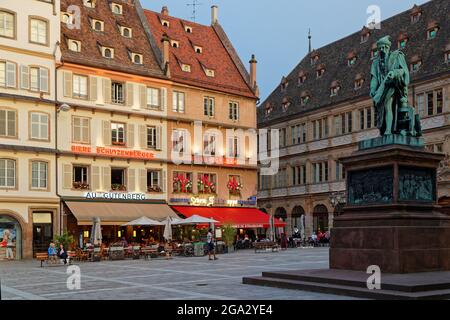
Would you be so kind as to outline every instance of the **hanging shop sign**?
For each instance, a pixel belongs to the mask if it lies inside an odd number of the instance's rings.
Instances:
[[[70,150],[75,153],[87,154],[95,156],[96,155],[105,156],[109,156],[125,158],[130,158],[151,160],[155,158],[154,153],[143,151],[135,150],[119,149],[104,147],[97,147],[93,148],[89,146],[81,146],[73,145]]]
[[[126,193],[106,192],[89,192],[85,194],[85,198],[91,200],[97,199],[108,200],[136,200],[141,201],[146,200],[146,195],[142,193]]]

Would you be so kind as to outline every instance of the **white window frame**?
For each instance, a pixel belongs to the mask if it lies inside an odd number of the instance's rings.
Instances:
[[[46,190],[48,187],[48,162],[42,161],[32,161],[31,164],[31,189],[38,190]],[[34,177],[34,173],[36,172],[37,175],[35,179]],[[35,166],[36,164],[37,166],[37,171],[35,171]]]
[[[234,101],[230,101],[229,104],[229,119],[235,121],[239,121],[239,103]]]
[[[72,96],[75,98],[84,99],[84,100],[88,99],[88,87],[89,89],[88,83],[88,79],[90,79],[86,76],[75,74],[73,76],[72,84],[73,89]]]
[[[29,25],[30,31],[30,42],[42,45],[48,45],[49,39],[49,35],[48,33],[49,29],[48,25],[48,21],[42,19],[34,18],[30,18],[30,27]],[[41,28],[44,27],[44,30]]]
[[[48,141],[49,139],[50,119],[48,114],[40,112],[31,112],[30,115],[30,138],[33,140],[43,140]],[[37,135],[34,135],[35,131],[33,128],[37,128]],[[33,118],[38,117],[38,120]]]
[[[161,107],[161,92],[159,89],[151,87],[147,87],[147,108],[154,109],[160,109]]]
[[[173,112],[181,113],[185,113],[185,107],[186,97],[184,92],[177,91],[173,91],[173,106],[172,108]]]
[[[15,189],[17,183],[16,179],[17,175],[17,165],[16,160],[5,158],[1,159],[0,160],[0,165],[5,167],[1,168],[0,166],[0,188],[5,189]],[[8,168],[8,163],[12,163],[13,165],[13,177],[10,176],[12,175],[8,175],[10,168]],[[13,184],[8,184],[8,180],[12,178],[13,180]],[[4,184],[2,184],[2,179],[4,179]]]
[[[117,122],[111,122],[111,143],[114,145],[118,145],[122,146],[126,145],[126,129],[127,131],[126,125],[125,123]],[[122,127],[123,131],[123,141],[120,141],[119,135],[119,131]],[[115,129],[117,131],[116,138],[115,140],[114,137],[113,133]]]
[[[5,134],[1,134],[1,131],[0,133],[0,137],[5,138],[16,138],[17,136],[18,131],[17,114],[17,110],[7,109],[0,109],[0,112],[4,112],[5,116],[5,121],[4,126],[5,130]],[[11,134],[11,132],[9,132],[11,128],[10,127],[13,122],[14,124],[14,134]],[[0,127],[2,126],[1,124]]]
[[[158,144],[157,141],[158,138],[157,133],[157,127],[153,126],[147,126],[146,129],[147,145],[146,147],[150,149],[156,149]],[[152,133],[150,132],[151,130],[152,132]]]
[[[203,101],[204,116],[211,118],[215,116],[215,98],[213,97],[209,97],[205,96],[203,100]]]
[[[0,17],[2,17],[2,19],[0,19],[0,37],[10,38],[11,39],[15,38],[16,30],[16,15],[13,13],[8,11],[0,10]],[[7,19],[8,15],[12,17],[12,21],[8,23]],[[12,28],[8,28],[8,24],[12,23]]]

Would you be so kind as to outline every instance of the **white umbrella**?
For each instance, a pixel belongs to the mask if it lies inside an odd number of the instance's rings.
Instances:
[[[197,215],[194,215],[190,217],[186,219],[185,219],[178,223],[178,224],[182,225],[199,224],[207,224],[220,222],[215,220],[202,217]]]
[[[146,217],[141,217],[141,218],[131,221],[123,225],[124,226],[161,226],[165,224],[163,223]]]
[[[168,219],[170,219],[171,226],[172,225],[176,225],[180,224],[183,220],[183,219],[175,217],[168,217],[163,221],[162,221],[165,225]]]
[[[305,238],[305,216],[303,215],[301,215],[300,220],[301,224],[300,222],[300,232],[302,240],[306,239]]]
[[[166,241],[172,240],[172,219],[171,217],[167,217],[163,222],[165,225],[163,237],[167,240]]]
[[[91,243],[95,246],[100,246],[102,242],[101,223],[100,218],[96,217],[93,218],[93,223],[91,233]]]

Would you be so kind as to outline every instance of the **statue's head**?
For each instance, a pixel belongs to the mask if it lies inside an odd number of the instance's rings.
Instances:
[[[384,58],[389,52],[392,44],[390,36],[386,36],[378,40],[377,45],[377,49],[381,58]]]

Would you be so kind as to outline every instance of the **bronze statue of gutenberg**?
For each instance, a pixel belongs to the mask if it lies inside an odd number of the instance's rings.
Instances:
[[[408,86],[410,82],[410,76],[404,53],[399,50],[390,52],[391,44],[390,36],[385,36],[377,42],[378,55],[374,60],[371,67],[371,72],[370,95],[373,100],[376,112],[376,123],[382,136],[384,135],[399,134],[413,136],[418,136],[421,134],[419,116],[414,114],[414,109],[408,105]]]

